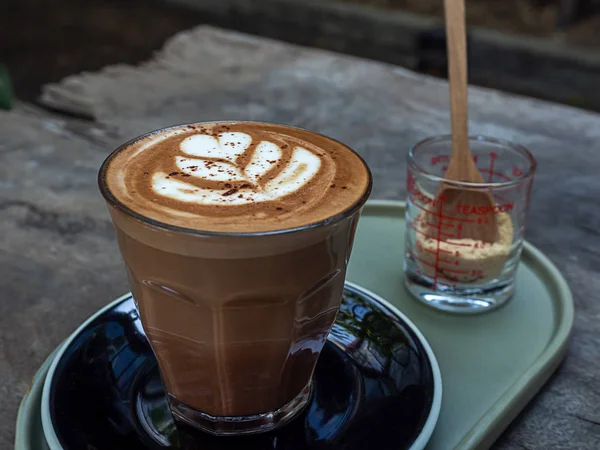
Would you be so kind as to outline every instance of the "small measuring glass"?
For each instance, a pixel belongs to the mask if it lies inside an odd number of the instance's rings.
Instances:
[[[417,299],[439,310],[463,313],[474,313],[492,310],[506,303],[514,294],[515,278],[524,239],[525,219],[536,166],[534,158],[527,149],[503,140],[479,136],[469,138],[471,152],[476,165],[487,182],[482,184],[464,183],[444,179],[451,152],[451,135],[424,139],[410,150],[408,160],[406,226],[406,249],[404,265],[405,285]],[[494,200],[494,205],[459,204],[444,208],[444,197],[435,197],[443,183],[461,188],[488,192]],[[465,223],[486,225],[494,217],[498,227],[498,239],[493,243],[470,239],[462,235]]]

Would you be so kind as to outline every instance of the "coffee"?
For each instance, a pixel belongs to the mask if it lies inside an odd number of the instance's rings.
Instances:
[[[363,196],[368,185],[368,173],[362,160],[342,144],[320,135],[295,128],[259,123],[216,123],[177,127],[143,137],[129,144],[114,156],[103,175],[110,191],[124,205],[145,217],[176,226],[205,231],[234,232],[258,232],[294,228],[334,216],[352,205]]]
[[[156,355],[175,416],[215,432],[256,431],[250,417],[279,411],[271,425],[261,419],[260,431],[291,417],[307,401],[311,374],[339,308],[346,269],[359,211],[370,191],[372,178],[364,162],[345,145],[310,131],[256,122],[200,124],[176,127],[153,133],[124,145],[109,157],[100,171],[100,187],[107,200],[145,331]],[[227,425],[218,425],[221,418]]]

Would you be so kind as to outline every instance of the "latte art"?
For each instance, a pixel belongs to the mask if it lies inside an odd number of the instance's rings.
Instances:
[[[125,144],[110,155],[100,169],[99,187],[107,202],[143,328],[157,360],[174,419],[216,435],[273,431],[299,414],[310,399],[310,378],[339,309],[348,262],[360,212],[371,190],[371,176],[365,163],[348,147],[324,136],[292,127],[254,122],[229,122],[177,126],[157,131]]]
[[[224,122],[189,125],[170,128],[146,135],[120,148],[109,157],[100,172],[107,187],[109,197],[137,214],[166,224],[206,231],[257,232],[293,228],[321,221],[348,209],[370,190],[370,178],[368,168],[358,156],[343,144],[316,133],[279,125],[250,122]]]
[[[272,201],[293,193],[305,186],[318,172],[321,166],[321,159],[310,151],[298,146],[293,149],[288,160],[284,162],[282,149],[275,143],[263,140],[255,146],[250,158],[245,157],[254,141],[250,135],[240,132],[227,132],[214,136],[198,134],[185,138],[179,146],[183,156],[175,156],[175,162],[180,172],[168,174],[161,172],[155,173],[152,178],[152,186],[155,193],[178,201],[210,205],[241,205],[256,202]],[[222,187],[211,188],[177,179],[177,175],[194,178],[207,183],[222,182]]]

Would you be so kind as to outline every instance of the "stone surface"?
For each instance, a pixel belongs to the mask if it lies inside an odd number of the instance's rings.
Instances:
[[[171,4],[189,7],[191,11],[200,12],[209,23],[249,33],[397,64],[421,72],[442,76],[446,73],[446,49],[444,25],[439,14],[417,14],[411,4],[419,3],[418,11],[435,4],[434,10],[441,12],[443,2],[436,0],[394,0],[395,6],[387,9],[367,5],[369,0],[220,0],[162,0]],[[473,23],[468,29],[469,53],[469,79],[474,84],[600,111],[600,92],[597,88],[597,80],[600,73],[600,52],[567,44],[561,35],[545,38],[495,30],[489,19],[483,23]],[[493,16],[495,8],[509,0],[494,2],[476,0],[489,16]],[[511,3],[526,9],[525,0],[515,0]],[[468,15],[475,12],[472,4],[467,6]],[[505,20],[515,23],[510,14]]]
[[[409,146],[425,136],[449,132],[447,83],[383,64],[203,27],[173,37],[155,59],[139,67],[115,66],[94,74],[76,75],[45,89],[42,101],[54,108],[95,118],[93,122],[64,117],[21,104],[11,113],[0,113],[0,277],[0,448],[10,448],[13,442],[16,410],[34,372],[48,354],[88,315],[128,289],[109,218],[96,186],[96,169],[114,146],[141,133],[172,124],[202,120],[243,119],[283,122],[312,129],[346,142],[364,156],[372,168],[376,180],[373,198],[403,199],[405,195],[405,158]],[[600,115],[484,89],[471,89],[471,132],[513,140],[530,148],[540,163],[529,216],[528,239],[543,250],[557,265],[571,284],[577,308],[575,326],[566,361],[547,385],[496,444],[497,449],[600,449],[600,244],[600,176],[600,159],[597,150],[600,139]]]
[[[155,50],[161,47],[167,39],[182,30],[205,23],[201,13],[155,0],[87,0],[83,2],[76,0],[45,1],[33,0],[1,0],[0,5],[0,58],[6,66],[11,77],[16,97],[33,103],[40,94],[40,87],[46,83],[59,81],[65,76],[85,70],[97,70],[107,65],[120,62],[137,63],[150,58]]]

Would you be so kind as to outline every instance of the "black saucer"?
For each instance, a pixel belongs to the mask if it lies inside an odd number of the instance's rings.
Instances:
[[[438,369],[428,347],[404,320],[396,315],[385,305],[358,288],[347,285],[341,309],[315,370],[313,397],[306,410],[291,423],[276,432],[245,437],[216,437],[174,425],[168,409],[155,358],[146,340],[133,299],[129,296],[93,319],[71,340],[57,362],[50,384],[49,410],[53,431],[64,450],[94,449],[99,450],[196,449],[200,450],[319,449],[395,449],[422,448],[433,429],[439,406],[433,404],[441,388],[432,368]]]

